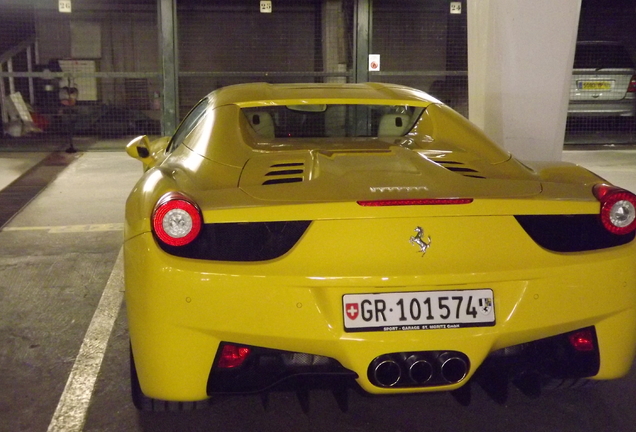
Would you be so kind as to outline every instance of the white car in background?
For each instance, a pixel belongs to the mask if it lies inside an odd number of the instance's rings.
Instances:
[[[577,42],[575,58],[570,90],[570,101],[568,109],[568,116],[584,117],[589,116],[626,117],[636,117],[636,68],[626,48],[618,42],[600,41]]]

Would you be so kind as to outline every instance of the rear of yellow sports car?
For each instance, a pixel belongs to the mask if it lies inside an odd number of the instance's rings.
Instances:
[[[211,99],[210,113],[180,146],[157,152],[153,163],[142,150],[139,155],[149,167],[127,203],[125,253],[126,298],[133,359],[133,397],[140,408],[145,400],[193,402],[219,394],[262,392],[284,387],[358,385],[369,393],[381,394],[457,390],[474,378],[487,385],[511,379],[532,393],[544,379],[615,378],[625,375],[632,363],[636,341],[636,247],[634,240],[634,196],[573,165],[541,163],[523,165],[489,143],[471,125],[434,100],[414,99],[409,103],[422,108],[410,133],[394,136],[314,139],[258,135],[266,99],[242,103],[241,87],[235,104],[223,102],[223,93]],[[373,104],[398,104],[413,96],[390,87],[379,102],[380,87],[374,87]],[[314,98],[310,109],[298,108],[297,99],[281,97],[278,103],[304,115],[329,100]],[[218,139],[238,147],[234,152],[223,148]],[[348,95],[337,103],[363,103]],[[409,119],[401,112],[389,118],[398,128],[397,118]],[[269,106],[279,100],[268,93]]]

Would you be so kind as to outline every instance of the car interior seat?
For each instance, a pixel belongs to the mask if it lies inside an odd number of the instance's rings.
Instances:
[[[272,118],[270,114],[266,112],[253,112],[248,115],[248,119],[253,128],[259,136],[270,139],[275,137],[275,126]]]
[[[406,129],[409,124],[409,116],[406,114],[386,114],[381,117],[380,122],[378,128],[378,137],[389,136],[402,136],[406,131]]]

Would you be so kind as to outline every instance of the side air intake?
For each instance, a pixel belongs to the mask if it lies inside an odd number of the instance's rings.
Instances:
[[[476,170],[468,167],[464,164],[462,162],[441,160],[436,160],[435,162],[450,171],[463,175],[467,177],[478,178],[484,179],[485,177],[480,173]]]

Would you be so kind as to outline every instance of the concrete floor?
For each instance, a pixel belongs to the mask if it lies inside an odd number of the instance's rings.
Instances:
[[[588,151],[584,150],[570,151],[563,152],[563,161],[575,163],[580,165],[592,171],[614,184],[622,187],[636,193],[636,150],[611,150],[598,150]]]
[[[0,431],[312,431],[517,431],[627,432],[636,430],[636,368],[624,379],[603,383],[591,388],[547,393],[537,399],[529,399],[513,388],[505,406],[491,401],[478,386],[474,386],[473,401],[469,407],[462,407],[448,394],[389,397],[369,397],[350,392],[349,412],[342,414],[330,392],[317,391],[310,394],[311,411],[306,415],[292,393],[272,394],[267,411],[257,396],[239,397],[220,400],[206,410],[181,413],[138,413],[131,403],[128,376],[128,337],[122,301],[121,263],[117,259],[121,248],[123,215],[125,199],[141,172],[140,164],[120,152],[84,152],[74,161],[0,232]],[[612,182],[636,192],[636,150],[604,151],[566,151],[563,158],[590,168]],[[43,154],[0,154],[1,185],[6,185],[43,158]],[[110,306],[104,308],[106,293],[110,296]]]

